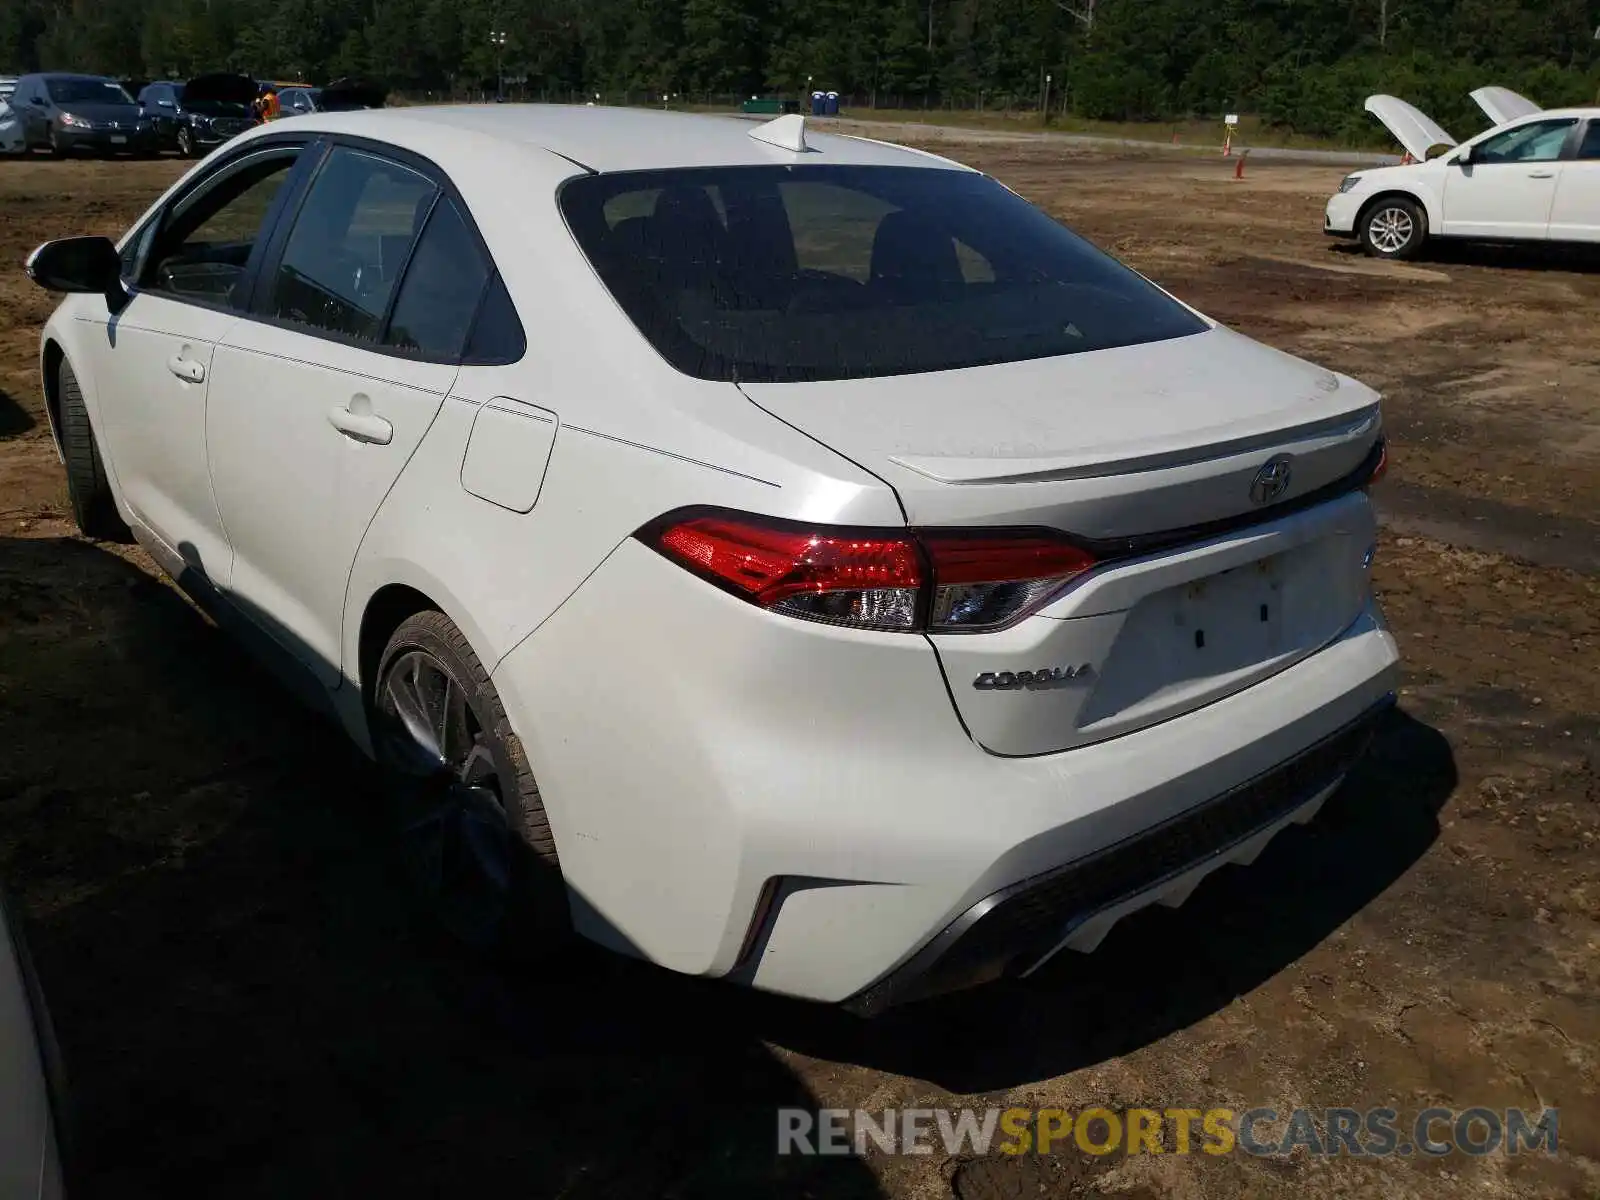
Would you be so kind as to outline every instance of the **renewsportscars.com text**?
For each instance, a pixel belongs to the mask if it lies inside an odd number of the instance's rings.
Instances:
[[[1078,1152],[1090,1155],[1184,1154],[1282,1156],[1298,1150],[1317,1156],[1378,1157],[1558,1153],[1558,1110],[1494,1109],[1482,1106],[1459,1109],[1429,1107],[1408,1115],[1390,1107],[1309,1109],[1155,1108],[1035,1108],[858,1110],[785,1108],[777,1112],[777,1148],[780,1155],[948,1154],[970,1155]]]

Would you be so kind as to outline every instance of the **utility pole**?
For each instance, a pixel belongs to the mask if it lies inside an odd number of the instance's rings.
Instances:
[[[495,47],[496,69],[497,81],[496,102],[503,102],[503,49],[507,40],[507,35],[504,31],[496,30],[491,30],[489,34],[490,43]]]
[[[1379,34],[1380,48],[1386,47],[1386,37],[1390,14],[1390,0],[1379,0],[1380,14]]]
[[[1041,107],[1041,122],[1047,124],[1049,120],[1049,102],[1052,74],[1048,72],[1044,75],[1043,93]]]
[[[929,0],[928,15],[928,24],[927,47],[928,52],[931,57],[934,47],[934,0]]]

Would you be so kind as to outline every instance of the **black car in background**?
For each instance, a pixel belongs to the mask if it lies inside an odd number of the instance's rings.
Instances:
[[[21,121],[27,150],[44,146],[60,157],[76,152],[154,154],[157,148],[156,132],[127,91],[115,80],[98,76],[64,73],[41,73],[22,76],[9,103]]]
[[[334,81],[322,88],[316,102],[319,111],[335,112],[382,108],[386,102],[388,89],[372,81],[352,78],[343,78]]]
[[[159,81],[146,85],[138,95],[138,105],[155,130],[158,143],[162,149],[175,149],[185,157],[196,157],[242,133],[257,122],[253,106],[257,90],[255,81],[247,76],[227,73],[214,73],[196,77],[185,82]]]

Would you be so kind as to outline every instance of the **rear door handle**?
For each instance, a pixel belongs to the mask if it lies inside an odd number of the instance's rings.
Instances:
[[[187,382],[197,384],[203,382],[206,374],[204,365],[197,361],[190,359],[180,353],[170,357],[167,364],[170,372],[178,378]]]
[[[1554,172],[1552,171],[1531,171],[1527,177],[1537,179],[1544,179],[1553,178]]]
[[[370,411],[370,400],[365,405],[366,411],[354,411],[346,407],[334,407],[328,414],[329,422],[344,435],[358,442],[380,445],[388,445],[393,439],[393,427],[390,422]],[[351,403],[356,404],[364,398],[358,398]]]

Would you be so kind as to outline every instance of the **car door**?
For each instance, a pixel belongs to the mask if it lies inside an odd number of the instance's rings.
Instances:
[[[278,234],[255,293],[255,318],[232,328],[217,347],[207,425],[212,479],[233,554],[232,598],[328,687],[339,685],[344,594],[361,541],[380,504],[429,427],[459,371],[462,340],[487,277],[474,244],[463,246],[461,213],[424,166],[381,152],[341,145],[332,148],[309,184],[295,221]],[[461,338],[438,335],[441,320],[460,310]]]
[[[49,117],[48,102],[43,82],[38,76],[24,78],[19,84],[16,94],[19,102],[14,106],[23,120],[25,137],[30,147],[48,142]]]
[[[174,140],[176,133],[177,103],[175,90],[168,84],[156,84],[147,88],[140,98],[141,107],[152,120],[161,143],[165,145]]]
[[[220,165],[180,195],[131,240],[124,256],[130,295],[120,311],[107,317],[94,362],[104,449],[125,502],[142,524],[187,568],[225,585],[231,557],[210,483],[205,443],[205,412],[215,343],[238,319],[250,296],[251,273],[264,250],[263,232],[272,224],[303,147],[278,145],[242,154]]]
[[[1588,119],[1571,157],[1563,163],[1551,212],[1549,237],[1553,240],[1600,243],[1600,116]]]
[[[1450,160],[1443,196],[1443,235],[1452,236],[1538,240],[1547,238],[1550,216],[1562,167],[1563,151],[1576,125],[1575,117],[1531,119],[1471,144],[1471,162],[1462,165],[1458,155]]]

